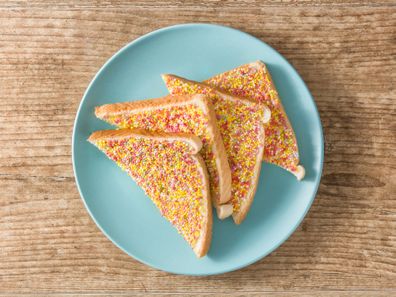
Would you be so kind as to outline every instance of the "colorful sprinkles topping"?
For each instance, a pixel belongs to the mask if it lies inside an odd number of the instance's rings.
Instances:
[[[196,157],[188,153],[190,149],[188,144],[182,141],[161,141],[138,137],[127,137],[122,139],[108,140],[100,140],[95,143],[98,148],[130,175],[152,200],[158,208],[163,216],[173,224],[191,246],[194,247],[201,234],[203,226],[200,225],[204,220],[203,216],[207,213],[204,208],[206,204],[203,192],[204,186],[203,184],[202,169]]]
[[[160,109],[141,111],[133,114],[129,113],[107,116],[104,120],[121,128],[140,128],[152,131],[179,132],[191,133],[197,136],[202,140],[203,146],[202,150],[200,151],[202,156],[205,161],[210,179],[210,185],[212,197],[219,197],[219,171],[217,167],[215,156],[213,152],[214,140],[208,130],[208,117],[198,105],[192,104],[187,104],[182,106],[172,106]]]
[[[271,119],[265,126],[265,143],[263,160],[267,162],[272,163],[296,174],[299,161],[299,156],[297,144],[293,130],[284,111],[279,97],[270,75],[264,64],[260,62],[247,64],[216,76],[204,82],[212,86],[219,88],[237,96],[245,97],[253,99],[261,103],[265,103],[271,111]]]
[[[246,103],[242,100],[226,100],[215,90],[211,87],[178,78],[178,77],[168,75],[163,77],[171,94],[177,95],[190,94],[205,94],[212,100],[217,118],[219,127],[228,157],[229,164],[231,169],[232,182],[231,193],[231,202],[236,213],[240,210],[241,206],[248,197],[254,182],[255,168],[257,162],[261,162],[262,155],[262,151],[264,144],[264,130],[263,126],[264,110],[259,104]]]

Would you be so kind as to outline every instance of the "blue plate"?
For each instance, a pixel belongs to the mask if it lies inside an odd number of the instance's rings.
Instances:
[[[103,233],[121,249],[139,261],[156,268],[173,273],[193,275],[207,275],[223,273],[244,267],[268,255],[288,238],[301,222],[314,199],[320,180],[323,162],[323,137],[320,119],[313,99],[303,81],[293,67],[275,50],[256,38],[232,28],[206,24],[184,24],[161,29],[139,38],[120,50],[102,67],[88,87],[78,110],[73,133],[73,163],[76,180],[82,198],[91,216]],[[289,118],[295,130],[301,154],[301,163],[305,166],[307,174],[303,182],[298,182],[293,175],[273,165],[263,164],[258,190],[247,219],[238,227],[229,219],[221,221],[214,219],[213,238],[209,254],[202,259],[197,259],[188,245],[170,224],[162,218],[152,202],[132,180],[101,152],[85,140],[93,131],[113,128],[94,117],[94,107],[107,103],[136,100],[166,95],[167,91],[159,74],[172,73],[199,81],[254,60],[261,60],[267,64],[274,80]]]

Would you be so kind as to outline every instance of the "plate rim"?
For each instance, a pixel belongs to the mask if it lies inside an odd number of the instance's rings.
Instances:
[[[85,207],[91,218],[102,233],[117,247],[129,256],[138,261],[152,268],[162,271],[178,275],[201,276],[218,275],[238,270],[248,266],[266,257],[285,243],[296,230],[305,218],[315,199],[320,185],[323,172],[324,158],[324,138],[323,127],[318,108],[314,99],[307,85],[295,68],[282,54],[262,40],[250,34],[229,26],[207,23],[181,23],[179,24],[163,27],[147,33],[129,42],[113,54],[106,61],[95,74],[86,88],[79,104],[73,124],[71,152],[72,150],[72,165],[75,182],[81,199]],[[217,28],[223,30],[229,30],[247,37],[263,44],[278,54],[281,60],[289,66],[301,81],[303,86],[306,90],[312,103],[317,116],[319,120],[320,144],[320,167],[318,173],[319,179],[315,186],[313,193],[305,207],[304,212],[287,234],[276,244],[270,249],[243,263],[230,268],[225,268],[212,272],[182,272],[157,266],[156,264],[150,263],[137,256],[132,254],[124,248],[109,235],[102,227],[88,206],[82,192],[78,177],[75,160],[76,134],[77,126],[81,110],[89,92],[96,80],[112,61],[114,60],[125,51],[136,44],[155,35],[168,31],[178,29],[188,27]]]

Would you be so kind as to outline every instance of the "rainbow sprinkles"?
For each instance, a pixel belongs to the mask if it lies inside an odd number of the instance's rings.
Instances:
[[[122,130],[107,130],[94,132],[88,140],[96,146],[132,177],[151,199],[165,218],[172,224],[191,246],[199,258],[207,253],[211,238],[211,225],[212,217],[206,168],[202,159],[198,152],[203,145],[195,135],[181,134],[150,133],[143,130],[120,129]]]
[[[213,77],[201,83],[170,74],[166,74],[162,76],[170,94],[164,97],[137,101],[102,105],[95,108],[96,117],[112,125],[116,126],[117,130],[106,130],[93,132],[88,140],[131,176],[134,181],[143,189],[157,207],[162,215],[174,226],[192,248],[198,258],[205,256],[209,249],[212,233],[212,206],[216,209],[218,218],[223,219],[232,215],[234,222],[239,225],[246,219],[255,195],[263,161],[274,164],[292,173],[300,180],[305,177],[305,169],[300,163],[297,141],[293,130],[266,65],[259,61],[241,66]]]
[[[305,174],[305,170],[303,166],[299,164],[299,152],[296,138],[292,127],[285,112],[278,94],[270,74],[265,64],[260,61],[241,66],[213,77],[204,82],[211,86],[230,93],[234,95],[252,99],[257,102],[265,104],[271,111],[271,119],[265,126],[265,144],[263,157],[263,161],[277,165],[292,173],[300,180],[304,178]]]
[[[159,98],[130,102],[110,104],[100,106],[95,109],[95,113],[97,117],[120,128],[143,129],[151,131],[161,131],[171,133],[190,133],[199,137],[203,144],[201,154],[205,161],[210,178],[210,183],[212,199],[215,206],[218,210],[218,215],[222,218],[223,209],[227,207],[231,194],[230,186],[231,174],[222,139],[217,127],[214,112],[211,102],[204,96],[200,95],[194,96],[168,96]]]
[[[260,169],[265,137],[264,132],[264,123],[268,121],[270,117],[270,112],[266,107],[256,103],[254,101],[225,94],[207,85],[195,82],[172,75],[162,75],[167,87],[171,94],[176,95],[184,95],[203,94],[209,98],[213,104],[217,119],[218,126],[222,137],[230,166],[232,179],[231,186],[231,202],[233,206],[233,216],[235,223],[240,224],[245,218],[253,200],[255,192]]]

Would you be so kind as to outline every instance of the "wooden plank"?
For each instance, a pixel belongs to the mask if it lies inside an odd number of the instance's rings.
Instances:
[[[394,1],[390,0],[374,1],[364,0],[366,1],[350,0],[321,0],[317,1],[311,0],[303,0],[299,1],[289,0],[272,0],[268,1],[252,0],[244,0],[240,1],[230,0],[225,0],[221,1],[215,0],[209,0],[200,2],[192,0],[172,1],[160,0],[155,2],[144,0],[133,1],[133,2],[126,0],[114,0],[110,1],[102,0],[77,1],[73,0],[60,1],[52,0],[37,1],[37,0],[25,2],[16,0],[2,2],[1,7],[12,8],[29,7],[29,9],[34,8],[61,7],[71,9],[89,9],[104,8],[111,9],[113,8],[120,9],[118,8],[155,7],[159,9],[168,8],[173,8],[177,9],[181,6],[190,8],[193,7],[201,7],[204,9],[216,7],[221,8],[232,8],[267,6],[299,6],[308,7],[312,6],[321,7],[331,6],[350,7],[352,6],[357,7],[366,6],[370,7],[389,6],[395,6]]]
[[[282,297],[293,297],[297,294],[301,296],[311,297],[388,297],[395,294],[396,291],[346,291],[296,291],[292,292],[249,292],[248,294],[244,293],[233,293],[225,295],[220,293],[208,293],[202,294],[200,293],[191,295],[187,293],[177,294],[164,294],[160,293],[152,294],[148,294],[144,292],[138,293],[131,293],[127,292],[121,293],[93,293],[88,295],[84,293],[55,293],[57,297],[76,297],[81,296],[100,297],[104,296],[109,297],[135,296],[156,297],[184,296],[207,297],[220,297],[224,296],[241,297],[247,296],[257,297],[261,296]],[[54,293],[46,293],[42,294],[24,294],[18,295],[4,294],[0,294],[1,297],[12,296],[25,296],[29,297],[38,296],[43,297],[50,296],[54,296]]]
[[[325,1],[282,4],[276,1],[265,4],[253,1],[211,1],[207,3],[179,2],[175,3],[142,1],[130,5],[125,2],[110,3],[97,1],[84,3],[41,1],[30,2],[30,7],[19,1],[0,3],[0,184],[0,292],[6,294],[37,292],[41,294],[68,293],[116,294],[126,291],[132,294],[170,294],[237,295],[246,292],[256,295],[281,290],[285,296],[296,293],[315,296],[342,296],[340,292],[327,292],[322,290],[356,290],[344,294],[350,296],[365,296],[377,290],[394,290],[396,275],[396,139],[395,60],[396,8],[392,2],[366,3],[362,7],[353,0],[346,4]],[[262,261],[240,271],[218,276],[194,278],[172,275],[151,269],[131,259],[116,248],[98,231],[86,212],[75,187],[71,163],[71,133],[76,110],[84,90],[99,67],[119,48],[140,35],[164,26],[187,22],[210,22],[229,25],[255,35],[280,51],[297,69],[309,86],[320,111],[326,138],[326,163],[318,196],[306,219],[295,234],[280,248]]]

